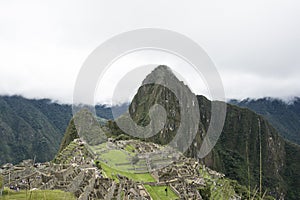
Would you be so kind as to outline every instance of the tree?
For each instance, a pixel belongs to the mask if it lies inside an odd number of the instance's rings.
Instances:
[[[2,194],[4,187],[4,183],[2,175],[0,175],[0,196],[2,196]]]

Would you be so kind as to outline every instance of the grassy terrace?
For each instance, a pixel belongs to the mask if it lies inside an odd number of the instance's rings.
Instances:
[[[139,174],[123,171],[115,169],[110,167],[104,163],[101,163],[101,166],[105,173],[107,177],[113,179],[118,182],[117,174],[119,174],[127,177],[135,181],[146,182],[156,182],[156,180],[152,177],[150,173],[145,173]]]
[[[178,196],[172,191],[170,187],[167,187],[168,191],[168,196],[166,196],[166,194],[165,190],[166,186],[153,186],[145,185],[146,190],[148,191],[151,197],[155,200],[173,200],[178,199]]]
[[[10,190],[6,188],[3,193],[3,195],[4,196],[0,197],[0,200],[35,200],[73,200],[77,199],[73,196],[73,194],[58,190],[42,190],[28,191],[22,190],[18,192]]]
[[[131,145],[126,145],[124,149],[119,149],[107,148],[106,143],[91,147],[99,156],[98,158],[100,162],[101,168],[103,169],[105,176],[119,182],[117,175],[121,175],[138,182],[156,182],[156,180],[152,177],[150,173],[143,173],[134,167],[140,168],[138,167],[146,167],[146,161],[142,159],[138,161],[135,165],[132,165],[132,159],[135,155],[134,151],[134,147]],[[154,200],[162,200],[166,199],[167,200],[178,199],[178,196],[172,191],[170,187],[167,186],[168,190],[168,196],[166,196],[165,190],[166,186],[155,186],[145,185],[146,189]],[[160,157],[156,158],[160,160]]]
[[[130,145],[128,145],[123,149],[107,147],[107,143],[105,143],[95,146],[91,146],[91,149],[98,155],[97,159],[114,169],[131,173],[138,173],[136,172],[143,173],[141,172],[147,173],[147,168],[146,161],[143,159],[139,159],[133,164],[132,165],[134,157],[135,159],[136,153],[134,153],[134,147]]]

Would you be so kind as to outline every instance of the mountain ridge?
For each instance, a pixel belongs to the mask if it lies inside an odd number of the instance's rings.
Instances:
[[[36,158],[36,161],[43,162],[53,159],[59,149],[60,143],[63,137],[69,122],[73,116],[71,105],[56,103],[48,99],[27,99],[21,96],[13,95],[15,96],[0,96],[0,137],[2,138],[0,142],[0,165],[6,163],[10,162],[15,164],[25,159],[32,159]],[[97,115],[107,120],[113,118],[110,108],[102,105],[96,105],[96,111]]]
[[[289,140],[298,144],[299,146],[300,142],[300,97],[294,97],[290,103],[284,101],[280,99],[272,98],[248,99],[240,101],[234,100],[229,101],[230,104],[236,105],[242,107],[247,108],[265,117],[279,132],[283,137]]]
[[[252,189],[259,186],[261,180],[262,189],[268,189],[268,193],[277,198],[285,197],[291,199],[296,199],[300,194],[300,175],[298,171],[300,165],[300,161],[296,159],[290,159],[295,155],[300,155],[300,150],[299,146],[290,143],[281,138],[276,130],[262,116],[255,113],[247,108],[241,108],[237,106],[228,104],[226,120],[222,134],[217,144],[211,153],[206,157],[200,161],[213,168],[226,174],[231,178],[236,179],[244,185],[249,185]],[[140,87],[129,107],[129,113],[137,124],[144,126],[149,123],[149,109],[154,103],[158,103],[166,108],[168,118],[163,131],[156,136],[143,140],[160,144],[166,144],[175,137],[180,123],[180,105],[178,100],[172,92],[161,85],[146,84]],[[22,133],[33,132],[37,135],[42,134],[36,124],[41,124],[42,130],[48,127],[49,132],[54,132],[56,128],[63,125],[57,122],[55,126],[45,122],[47,115],[42,113],[51,109],[40,104],[40,108],[46,109],[42,112],[33,104],[26,105],[26,101],[18,103],[18,98],[14,97],[9,103],[6,98],[0,98],[0,113],[2,117],[0,121],[0,134],[7,139],[5,144],[0,146],[2,152],[9,152],[5,155],[12,153],[6,150],[12,145],[8,142],[13,141],[22,136],[17,133],[12,134],[13,129],[10,127],[21,127]],[[191,146],[186,153],[187,156],[193,157],[198,159],[198,151],[207,132],[211,114],[211,102],[206,97],[197,95],[197,98],[200,111],[200,122],[196,136]],[[110,121],[108,127],[113,128],[111,134],[118,138],[124,137],[112,121]],[[16,157],[22,154],[23,149],[27,147],[32,148],[29,144],[24,144],[17,152]],[[43,144],[43,139],[40,145],[37,149],[48,146]],[[187,88],[184,84],[178,80],[182,88]],[[26,107],[34,113],[26,113]],[[33,127],[28,123],[34,121]],[[148,80],[153,78],[150,73]],[[23,136],[22,140],[30,139]],[[161,81],[164,80],[162,72]],[[41,116],[39,120],[36,116]],[[17,107],[12,108],[13,104]],[[39,143],[35,140],[34,144]],[[30,154],[26,156],[32,157]],[[21,157],[17,159],[25,159]]]
[[[268,189],[268,193],[277,198],[281,198],[286,195],[290,199],[295,199],[300,193],[296,186],[300,186],[299,182],[290,183],[290,175],[298,177],[298,173],[294,171],[290,172],[291,166],[291,162],[287,160],[291,152],[286,150],[291,148],[294,153],[300,152],[300,148],[296,147],[291,147],[278,133],[264,118],[249,109],[227,104],[227,114],[222,134],[212,152],[201,161],[208,166],[227,175],[231,178],[236,179],[244,185],[248,185],[252,188],[256,186],[260,188],[260,192],[263,193],[263,188]],[[129,107],[129,112],[133,120],[139,125],[146,126],[150,121],[148,112],[153,104],[157,103],[165,107],[168,116],[164,128],[155,136],[143,140],[160,144],[168,144],[175,136],[180,124],[180,110],[177,97],[171,91],[163,87],[160,83],[163,79],[164,73],[159,73],[158,80],[158,85],[144,85],[139,88]],[[211,103],[207,98],[198,95],[197,97],[201,114],[199,128],[191,146],[186,153],[187,156],[198,158],[199,149],[206,135],[211,115],[210,111]],[[122,131],[117,131],[117,126],[112,126],[115,133],[122,134]],[[153,71],[154,75],[148,75],[145,80],[149,77],[154,78],[157,71]],[[179,81],[180,87],[186,87]],[[296,162],[294,166],[300,166],[300,163]],[[286,171],[291,174],[287,176]],[[167,70],[166,74],[170,73]]]

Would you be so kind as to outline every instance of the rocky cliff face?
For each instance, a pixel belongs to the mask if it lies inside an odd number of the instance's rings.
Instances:
[[[291,163],[287,161],[288,157],[292,156],[286,148],[290,149],[289,144],[282,139],[277,132],[264,118],[249,110],[228,104],[226,121],[221,135],[216,146],[210,154],[202,160],[206,164],[216,170],[223,172],[231,178],[236,179],[241,183],[248,186],[253,189],[262,185],[262,193],[267,190],[268,193],[278,198],[290,193],[294,186],[290,185],[290,177],[297,175],[295,171],[291,172],[287,177],[286,170],[290,167]],[[149,110],[154,103],[159,104],[165,108],[167,115],[167,120],[162,130],[156,135],[146,140],[161,144],[167,144],[175,137],[181,122],[180,104],[174,93],[167,88],[160,85],[151,84],[142,86],[138,91],[129,107],[129,111],[132,117],[137,124],[145,126],[150,122]],[[198,123],[198,130],[192,144],[185,154],[191,157],[198,158],[198,153],[207,131],[211,115],[211,101],[202,96],[197,96],[200,112],[200,122]],[[157,78],[159,83],[164,81],[164,77],[170,79],[183,87],[187,87],[174,76],[170,70],[164,66],[160,66],[147,76],[144,82]],[[298,146],[293,146],[293,152],[300,152]],[[295,194],[300,194],[299,188]],[[182,120],[189,120],[192,118],[186,118]],[[190,139],[187,132],[187,140]],[[294,165],[299,166],[299,162]],[[290,195],[289,199],[292,199]]]
[[[159,66],[150,74],[146,78],[143,82],[143,86],[140,87],[129,108],[129,112],[134,121],[139,125],[144,126],[148,125],[150,121],[149,115],[149,111],[153,105],[158,104],[164,107],[166,111],[166,119],[164,127],[154,136],[146,139],[149,141],[163,144],[167,144],[183,152],[186,148],[192,142],[199,127],[203,128],[198,119],[200,118],[199,113],[199,109],[196,104],[196,97],[189,88],[177,79],[168,67],[164,66]],[[160,116],[155,116],[152,120],[156,120]]]

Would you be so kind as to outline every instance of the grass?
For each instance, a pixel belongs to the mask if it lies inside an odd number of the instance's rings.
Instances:
[[[21,190],[18,192],[5,188],[4,192],[2,197],[0,197],[0,200],[75,200],[76,198],[70,193],[58,190],[41,190],[29,191]]]
[[[107,177],[113,179],[118,182],[117,174],[119,174],[123,176],[125,176],[135,181],[144,182],[156,182],[154,178],[152,177],[150,173],[147,173],[137,174],[129,172],[123,171],[116,169],[110,167],[104,163],[101,162],[101,166],[105,173]]]
[[[114,169],[131,173],[134,173],[138,171],[141,172],[147,173],[147,168],[145,160],[142,159],[137,161],[136,163],[132,163],[134,159],[136,154],[133,152],[134,148],[132,145],[128,145],[123,149],[125,150],[119,149],[110,149],[106,147],[106,143],[104,144],[99,145],[95,146],[92,146],[91,149],[95,152],[98,157],[97,159]]]
[[[121,171],[134,172],[134,170],[132,170],[133,167],[131,163],[131,159],[129,155],[124,152],[126,151],[118,150],[109,150],[109,151],[102,154],[99,157],[101,161],[106,161],[104,162],[109,164],[108,165],[112,167]],[[124,163],[128,163],[129,164],[124,164]],[[122,164],[123,165],[118,165],[118,164]]]
[[[135,148],[133,146],[128,144],[129,145],[126,145],[125,149],[127,152],[132,154],[133,152],[134,154]]]
[[[101,159],[105,160],[111,164],[116,165],[116,164],[130,162],[130,158],[129,157],[126,153],[120,150],[112,150],[108,151],[108,152],[101,155]]]
[[[98,160],[99,160],[114,168],[122,171],[128,171],[128,172],[132,171],[133,165],[132,167],[131,161],[132,159],[129,153],[124,150],[116,149],[108,149],[106,145],[107,145],[107,143],[103,143],[103,144],[95,146],[91,146],[91,149],[96,153],[94,154],[98,155]]]
[[[165,190],[166,186],[153,186],[145,185],[146,190],[148,191],[150,195],[153,199],[154,200],[173,200],[178,199],[178,196],[173,192],[169,186],[167,186],[168,192],[168,196],[166,196],[166,194]]]

